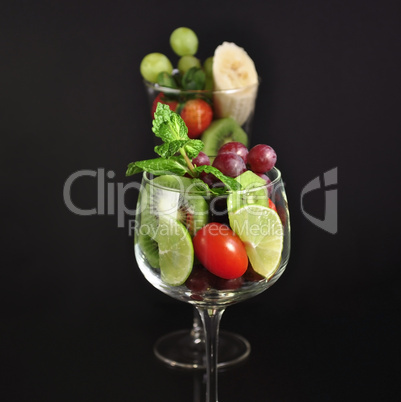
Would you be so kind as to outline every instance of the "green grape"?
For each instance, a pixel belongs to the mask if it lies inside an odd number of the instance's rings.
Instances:
[[[145,56],[142,60],[140,66],[140,70],[141,74],[144,79],[156,84],[159,73],[164,72],[171,74],[173,69],[172,63],[170,61],[165,55],[155,52],[157,53],[151,53]]]
[[[201,67],[201,64],[199,59],[193,56],[186,55],[188,56],[182,56],[178,61],[177,67],[181,74],[185,74],[186,71],[193,67]]]
[[[205,60],[203,64],[203,68],[207,77],[212,77],[213,75],[213,56],[211,56],[206,59]]]
[[[179,56],[184,56],[188,55],[192,56],[195,55],[198,49],[198,44],[199,44],[197,36],[194,31],[189,28],[185,27],[181,27],[174,30],[170,36],[170,45],[174,52]]]
[[[205,80],[205,84],[204,88],[205,90],[209,90],[210,91],[214,89],[214,82],[212,77],[208,77],[206,76]]]

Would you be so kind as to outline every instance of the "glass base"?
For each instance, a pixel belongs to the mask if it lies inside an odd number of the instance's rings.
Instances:
[[[190,330],[178,330],[170,333],[158,339],[154,347],[154,353],[156,357],[171,367],[187,369],[206,369],[205,354],[205,347],[204,342],[200,341],[196,342]],[[245,360],[249,355],[251,350],[250,343],[240,335],[225,331],[220,331],[219,335],[218,358],[218,368],[221,369],[237,364]]]

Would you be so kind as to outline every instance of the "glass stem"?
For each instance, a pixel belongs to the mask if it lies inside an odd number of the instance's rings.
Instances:
[[[198,311],[202,320],[205,338],[206,356],[206,372],[207,376],[206,391],[206,402],[218,402],[218,344],[220,320],[225,309],[221,307],[219,308],[209,308],[201,306],[197,306]]]
[[[202,323],[198,312],[196,307],[193,307],[193,322],[191,331],[191,335],[195,344],[198,345],[204,342],[204,336]]]

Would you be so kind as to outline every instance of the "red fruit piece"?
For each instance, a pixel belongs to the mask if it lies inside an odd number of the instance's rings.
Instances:
[[[181,117],[184,121],[188,129],[188,135],[190,139],[198,138],[206,129],[210,124],[213,118],[213,111],[210,105],[205,100],[201,99],[191,99],[186,102],[183,107],[180,114]]]
[[[264,277],[259,274],[255,272],[250,262],[246,271],[243,276],[243,278],[245,281],[256,282],[265,279],[265,277]]]
[[[193,157],[192,163],[197,166],[210,165],[210,160],[209,156],[204,153],[205,152],[200,151],[198,155],[194,158]]]
[[[239,155],[235,153],[228,152],[226,153],[219,153],[214,160],[212,166],[216,168],[221,171],[224,175],[234,178],[245,172],[247,170],[246,165],[243,159]]]
[[[202,181],[206,183],[209,187],[211,187],[217,182],[217,178],[211,173],[207,173],[205,174],[201,174],[200,177]]]
[[[156,110],[158,102],[159,103],[160,103],[168,105],[172,111],[176,111],[178,105],[178,101],[172,100],[167,98],[163,92],[159,92],[159,93],[154,100],[152,105],[151,114],[152,119],[154,118],[154,114]]]
[[[269,199],[269,203],[268,207],[272,209],[276,212],[277,212],[276,206],[275,205],[271,199]]]
[[[275,165],[277,158],[277,156],[273,148],[267,145],[263,144],[258,144],[251,148],[248,154],[247,162],[253,172],[258,173],[265,173],[271,170]]]
[[[226,279],[220,278],[216,276],[216,278],[213,284],[216,289],[221,290],[234,290],[239,288],[243,285],[244,281],[244,280],[242,276],[237,278],[231,279]]]
[[[243,143],[235,141],[234,141],[223,144],[218,151],[219,154],[224,153],[235,153],[241,157],[244,161],[246,164],[247,162],[248,149]]]
[[[185,283],[187,287],[191,290],[196,293],[200,293],[204,292],[210,288],[213,280],[211,277],[212,274],[203,267],[201,266],[194,266],[192,271]]]
[[[195,254],[198,259],[206,269],[218,277],[226,279],[233,279],[238,278],[244,274],[248,266],[248,259],[245,247],[239,237],[226,225],[215,222],[210,222],[200,229],[196,234],[193,239],[194,248]]]

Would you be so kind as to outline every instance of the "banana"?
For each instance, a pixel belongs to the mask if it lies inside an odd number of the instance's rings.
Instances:
[[[243,125],[254,110],[258,87],[258,75],[253,61],[244,49],[231,42],[224,42],[215,49],[213,61],[213,70],[214,90],[224,90],[224,92],[216,92],[214,95],[214,106],[216,117],[231,117],[235,119],[239,125]]]

